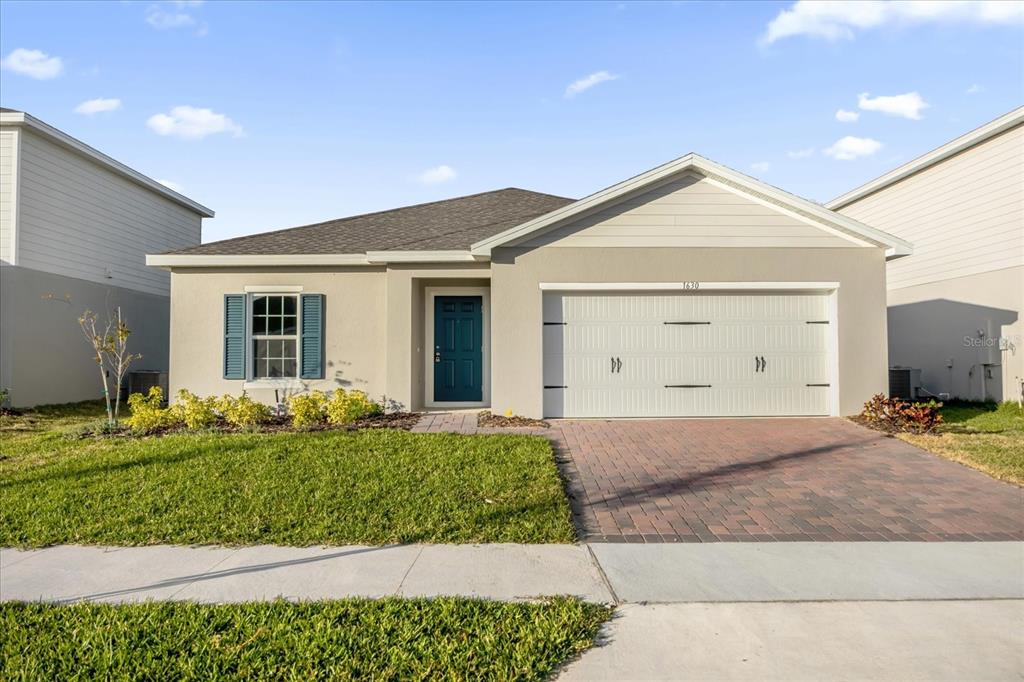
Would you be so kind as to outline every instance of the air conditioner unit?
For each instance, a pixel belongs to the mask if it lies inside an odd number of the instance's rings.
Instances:
[[[168,398],[168,375],[167,371],[157,370],[139,370],[129,372],[127,376],[127,396],[135,393],[148,394],[151,387],[156,386],[160,387],[163,393],[165,403]]]
[[[899,398],[905,400],[918,400],[921,395],[921,370],[907,367],[896,366],[889,369],[889,395],[893,398]]]

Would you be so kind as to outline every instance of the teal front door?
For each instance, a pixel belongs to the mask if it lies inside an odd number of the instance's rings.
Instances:
[[[483,372],[482,344],[483,340],[482,321],[482,296],[436,296],[435,300],[434,325],[434,402],[481,402],[483,398],[482,384]]]

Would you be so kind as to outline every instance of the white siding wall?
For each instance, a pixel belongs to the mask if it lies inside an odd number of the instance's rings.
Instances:
[[[31,131],[23,130],[20,150],[19,221],[18,239],[19,265],[94,282],[162,295],[169,295],[169,273],[145,266],[145,253],[159,253],[200,243],[201,219],[199,215]]]
[[[857,247],[855,243],[708,181],[700,176],[688,173],[654,189],[626,199],[613,206],[529,240],[521,246],[593,247]]]
[[[1024,125],[1010,130],[845,207],[839,212],[914,243],[914,255],[891,262],[888,267],[888,287],[897,289],[1024,265]]]
[[[15,193],[17,130],[0,130],[0,264],[7,265],[15,262],[14,253]]]

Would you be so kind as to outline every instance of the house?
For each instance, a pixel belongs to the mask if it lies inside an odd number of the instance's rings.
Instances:
[[[889,262],[887,269],[889,349],[889,365],[919,369],[923,393],[973,400],[1020,400],[1024,395],[1024,153],[1024,107],[1021,107],[827,203],[828,208],[914,242],[914,255]]]
[[[202,218],[214,216],[212,211],[26,113],[5,108],[0,111],[0,389],[5,389],[13,406],[28,406],[99,398],[103,394],[98,369],[76,320],[89,308],[105,321],[107,313],[120,306],[132,333],[129,349],[144,356],[133,364],[134,369],[167,370],[170,275],[145,266],[145,253],[183,248],[199,244]]]
[[[268,402],[309,389],[356,388],[401,409],[480,407],[532,417],[822,415],[855,413],[872,394],[886,391],[885,262],[911,253],[909,243],[691,153],[579,200],[512,188],[211,243],[148,257],[147,263],[170,270],[172,283],[170,385],[204,395],[243,392]]]

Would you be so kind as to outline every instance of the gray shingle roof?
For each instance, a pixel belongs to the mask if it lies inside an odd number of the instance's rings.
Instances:
[[[402,250],[414,251],[431,250],[466,250],[475,242],[572,203],[572,199],[515,188],[494,191],[345,218],[204,244],[171,253],[195,255],[257,255],[356,254],[371,251]]]

